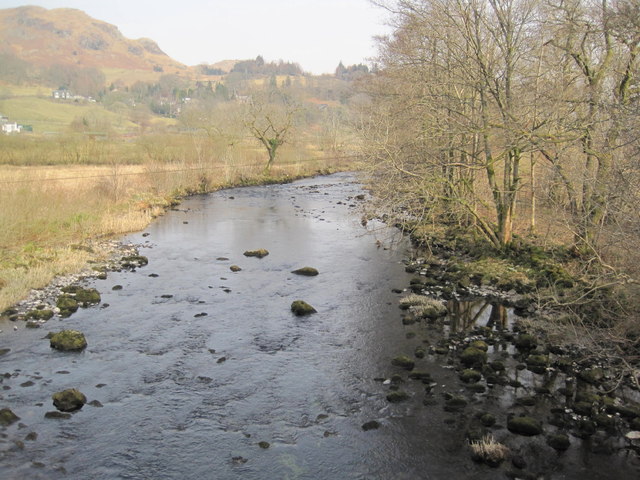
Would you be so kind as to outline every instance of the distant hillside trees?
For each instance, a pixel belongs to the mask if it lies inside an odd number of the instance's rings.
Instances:
[[[209,65],[205,64],[201,64],[196,67],[198,72],[203,75],[214,76],[218,76],[223,75],[228,72],[226,72],[219,68],[213,67]]]
[[[262,57],[258,56],[255,60],[247,60],[239,62],[234,66],[231,73],[241,73],[247,75],[302,75],[303,72],[299,64],[290,62],[284,62],[282,59],[277,62],[272,62],[266,63]]]
[[[361,76],[369,73],[369,67],[364,64],[356,64],[345,67],[341,61],[335,71],[335,77],[344,80],[351,81],[356,79]]]

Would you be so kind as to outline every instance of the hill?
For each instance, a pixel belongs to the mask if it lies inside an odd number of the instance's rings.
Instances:
[[[19,59],[37,67],[49,67],[54,65],[135,70],[144,70],[168,73],[177,73],[188,68],[165,54],[153,40],[143,39],[131,40],[123,36],[116,26],[93,18],[80,10],[63,8],[49,10],[40,7],[27,6],[0,10],[0,53],[13,55]]]

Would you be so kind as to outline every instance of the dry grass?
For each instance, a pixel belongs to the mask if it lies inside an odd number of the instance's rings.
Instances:
[[[508,447],[496,441],[492,435],[486,435],[479,441],[474,441],[470,443],[470,449],[471,447],[473,457],[479,461],[482,461],[490,465],[497,465],[509,457],[510,451]]]
[[[229,150],[210,145],[196,147],[192,140],[179,136],[172,141],[168,136],[158,145],[151,143],[145,147],[147,154],[138,164],[128,164],[121,161],[118,155],[121,145],[104,145],[105,156],[101,165],[12,166],[0,164],[0,294],[0,312],[25,297],[32,288],[39,288],[50,282],[54,276],[79,270],[90,257],[85,251],[68,248],[74,244],[82,244],[96,238],[112,237],[141,229],[180,197],[193,193],[212,191],[232,185],[256,184],[310,175],[329,168],[345,168],[329,160],[306,160],[304,153],[284,150],[268,176],[263,174],[264,160],[262,152],[246,147]],[[53,157],[51,163],[57,163]]]

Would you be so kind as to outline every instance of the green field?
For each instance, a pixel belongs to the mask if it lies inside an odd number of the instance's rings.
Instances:
[[[8,117],[11,122],[16,122],[23,125],[32,125],[34,133],[62,132],[67,130],[74,121],[82,122],[84,118],[88,124],[101,126],[100,130],[107,130],[112,129],[118,131],[136,130],[137,126],[129,120],[126,116],[109,111],[97,104],[86,102],[63,101],[45,97],[27,96],[17,96],[10,98],[0,99],[0,113]]]

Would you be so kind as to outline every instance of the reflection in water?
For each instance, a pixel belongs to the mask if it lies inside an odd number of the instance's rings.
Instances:
[[[485,326],[494,330],[505,330],[511,326],[510,312],[504,305],[485,298],[470,300],[452,300],[447,303],[447,307],[449,311],[449,320],[448,333],[454,333],[466,331],[472,328]]]

